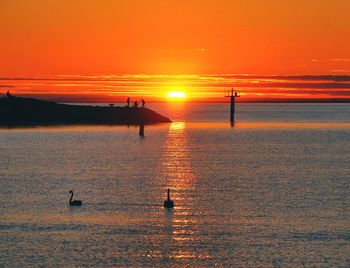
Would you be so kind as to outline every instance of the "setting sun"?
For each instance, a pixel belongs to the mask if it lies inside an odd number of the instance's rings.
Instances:
[[[182,99],[186,98],[186,94],[184,92],[180,91],[172,91],[167,94],[167,98],[176,99]]]

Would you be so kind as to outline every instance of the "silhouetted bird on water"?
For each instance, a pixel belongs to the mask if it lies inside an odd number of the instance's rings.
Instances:
[[[170,189],[168,189],[167,198],[168,199],[164,201],[164,207],[167,208],[172,208],[174,207],[174,203],[170,198]]]
[[[72,206],[80,206],[82,205],[82,201],[78,200],[72,200],[73,196],[73,191],[69,191],[69,192],[71,195],[69,202],[69,205]]]

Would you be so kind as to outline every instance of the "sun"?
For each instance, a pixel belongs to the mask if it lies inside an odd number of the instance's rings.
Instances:
[[[172,99],[176,99],[181,100],[179,99],[184,99],[186,98],[186,94],[184,92],[180,91],[170,91],[172,92],[168,92],[167,97],[167,98]]]

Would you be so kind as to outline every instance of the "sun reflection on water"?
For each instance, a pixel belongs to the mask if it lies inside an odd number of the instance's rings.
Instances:
[[[186,131],[186,122],[174,122],[169,127],[167,139],[163,147],[162,162],[158,174],[164,194],[169,187],[171,193],[171,198],[175,204],[174,210],[165,210],[164,213],[165,218],[164,227],[166,231],[165,236],[167,248],[162,251],[163,257],[183,261],[187,260],[209,258],[209,255],[199,256],[195,249],[199,239],[200,240],[198,222],[195,216],[194,194],[196,190],[196,176],[192,168],[191,161],[191,151],[188,134]]]
[[[170,124],[170,130],[174,131],[179,130],[184,130],[186,126],[185,122],[174,122]]]
[[[175,122],[170,125],[167,140],[164,146],[163,151],[163,159],[161,173],[162,179],[166,185],[164,184],[165,188],[169,188],[174,191],[173,197],[185,201],[185,199],[190,197],[187,192],[184,196],[185,191],[193,190],[194,186],[195,175],[192,170],[191,164],[190,153],[190,149],[188,145],[188,137],[186,131],[186,124],[183,122]]]

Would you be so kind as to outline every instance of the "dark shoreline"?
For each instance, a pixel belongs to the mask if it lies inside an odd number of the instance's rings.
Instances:
[[[138,128],[140,124],[118,124],[98,123],[62,123],[58,122],[52,123],[42,123],[38,122],[28,123],[23,123],[9,124],[7,125],[0,122],[0,129],[6,129],[27,128],[40,128],[61,127],[68,127],[72,126],[79,127],[79,126],[84,127],[101,126],[108,127],[119,126]],[[152,126],[166,124],[171,123],[171,120],[170,122],[152,123],[145,124],[143,125]]]
[[[16,97],[9,95],[0,99],[0,126],[6,127],[37,126],[77,125],[145,125],[171,122],[169,118],[163,116],[147,108],[138,107],[104,106],[72,105],[34,99]]]

